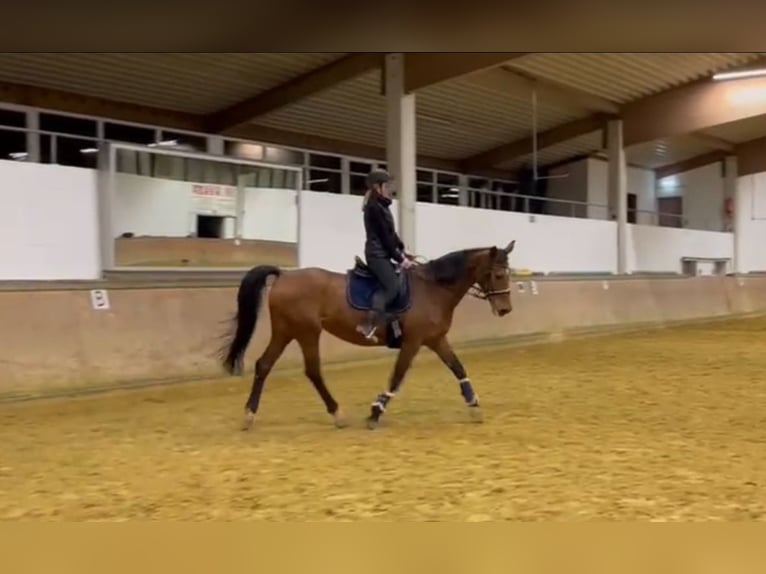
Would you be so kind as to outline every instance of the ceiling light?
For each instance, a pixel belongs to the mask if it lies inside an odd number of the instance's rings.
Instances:
[[[29,153],[25,152],[13,152],[8,154],[8,157],[14,160],[23,160],[27,158]]]
[[[445,126],[449,127],[455,125],[454,121],[450,119],[442,117],[433,116],[425,114],[418,114],[416,119],[424,120],[428,122]]]
[[[717,73],[713,75],[713,80],[720,80],[737,79],[764,76],[766,75],[766,68],[761,68],[757,69],[743,70]]]
[[[148,147],[167,147],[174,146],[178,145],[178,141],[174,139],[175,140],[165,140],[153,143],[148,144]]]
[[[96,153],[98,152],[98,148],[92,147],[87,147],[89,148],[85,148],[79,149],[80,153],[87,154],[91,154]]]

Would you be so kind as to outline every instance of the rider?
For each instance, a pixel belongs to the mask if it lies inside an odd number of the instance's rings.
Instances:
[[[373,295],[372,308],[368,314],[367,323],[356,328],[368,339],[372,338],[378,326],[380,326],[387,307],[396,298],[399,288],[399,278],[392,260],[399,264],[404,270],[412,266],[411,260],[404,250],[404,245],[396,232],[393,217],[390,211],[391,200],[389,186],[391,178],[385,170],[377,169],[370,172],[367,178],[367,190],[364,198],[363,211],[366,236],[365,249],[365,257],[368,267],[381,286]]]

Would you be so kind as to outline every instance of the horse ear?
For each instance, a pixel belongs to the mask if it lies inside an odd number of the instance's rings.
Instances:
[[[490,249],[489,255],[491,260],[494,261],[496,257],[498,250],[496,246],[492,246]]]
[[[512,240],[504,249],[504,251],[508,254],[510,254],[513,250],[515,246],[515,240]]]

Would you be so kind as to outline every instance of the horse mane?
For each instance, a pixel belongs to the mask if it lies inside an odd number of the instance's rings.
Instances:
[[[443,284],[453,284],[464,278],[466,273],[470,256],[475,253],[484,249],[482,248],[469,249],[454,251],[432,260],[424,264],[421,268],[425,277],[438,283]]]

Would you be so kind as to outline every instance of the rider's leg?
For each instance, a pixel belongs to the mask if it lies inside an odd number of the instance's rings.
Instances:
[[[379,286],[374,295],[372,301],[372,308],[368,314],[366,324],[361,326],[359,330],[367,338],[371,338],[374,334],[377,328],[383,324],[383,320],[387,307],[393,302],[397,295],[399,290],[399,277],[392,263],[388,259],[382,258],[368,258],[367,263],[368,267],[378,281]]]

